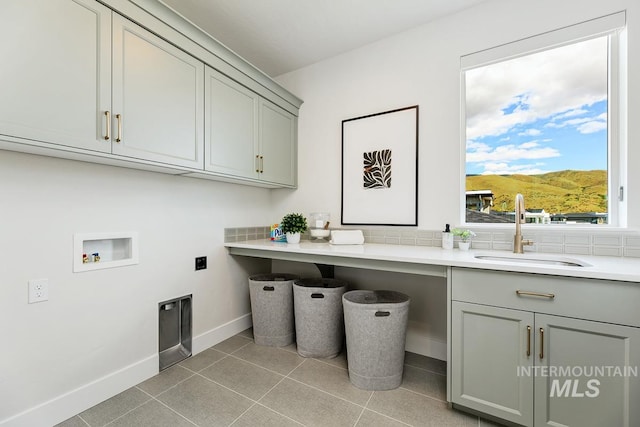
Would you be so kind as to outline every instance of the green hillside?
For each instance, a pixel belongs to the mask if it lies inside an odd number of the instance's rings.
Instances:
[[[536,175],[475,175],[466,177],[466,190],[491,190],[494,194],[494,205],[492,210],[499,211],[514,211],[514,197],[516,193],[522,193],[525,199],[526,209],[543,209],[549,213],[594,212],[607,212],[607,170],[582,171],[568,170]]]

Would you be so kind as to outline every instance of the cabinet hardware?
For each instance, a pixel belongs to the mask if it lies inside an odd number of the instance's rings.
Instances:
[[[115,115],[117,122],[117,133],[116,142],[121,142],[122,138],[122,116],[121,114],[117,114]]]
[[[256,155],[255,165],[257,174],[258,173],[260,173],[260,156],[258,155]]]
[[[110,140],[110,134],[111,120],[111,116],[110,111],[105,111],[106,123],[106,135],[104,136],[104,140]]]
[[[527,326],[527,347],[526,356],[529,357],[531,353],[531,326]]]
[[[518,296],[532,296],[553,299],[555,298],[555,294],[551,293],[540,293],[538,292],[526,291],[517,290],[515,291]]]
[[[264,158],[261,154],[260,159],[260,173],[263,173],[264,171]]]
[[[544,329],[542,328],[539,329],[540,333],[540,351],[539,358],[542,359],[544,358]]]

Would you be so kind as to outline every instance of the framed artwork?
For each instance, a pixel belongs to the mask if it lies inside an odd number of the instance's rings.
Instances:
[[[418,209],[417,199],[418,191],[418,114],[419,110],[418,105],[350,119],[342,120],[342,173],[341,224],[346,225],[383,225],[416,226]]]

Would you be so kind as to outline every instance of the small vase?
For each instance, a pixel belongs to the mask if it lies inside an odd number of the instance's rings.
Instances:
[[[469,250],[471,243],[470,241],[460,241],[458,244],[460,250],[467,251]]]
[[[287,243],[294,243],[292,244],[299,243],[300,241],[301,235],[302,234],[298,232],[296,233],[291,233],[287,232],[286,235]]]

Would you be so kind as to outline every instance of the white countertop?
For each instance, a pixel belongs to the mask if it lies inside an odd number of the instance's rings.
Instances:
[[[446,267],[450,266],[505,271],[622,281],[640,282],[640,259],[632,258],[532,253],[519,255],[504,251],[471,250],[463,251],[458,249],[448,250],[436,247],[396,245],[366,243],[362,245],[335,245],[305,241],[298,244],[290,244],[265,240],[254,240],[225,244],[231,254],[296,261],[313,262],[321,264],[348,266],[393,271],[398,271],[446,277]],[[571,261],[576,260],[589,266],[580,267],[559,265],[537,264],[498,260],[484,260],[475,258],[476,255],[484,255],[532,258],[543,257]]]

